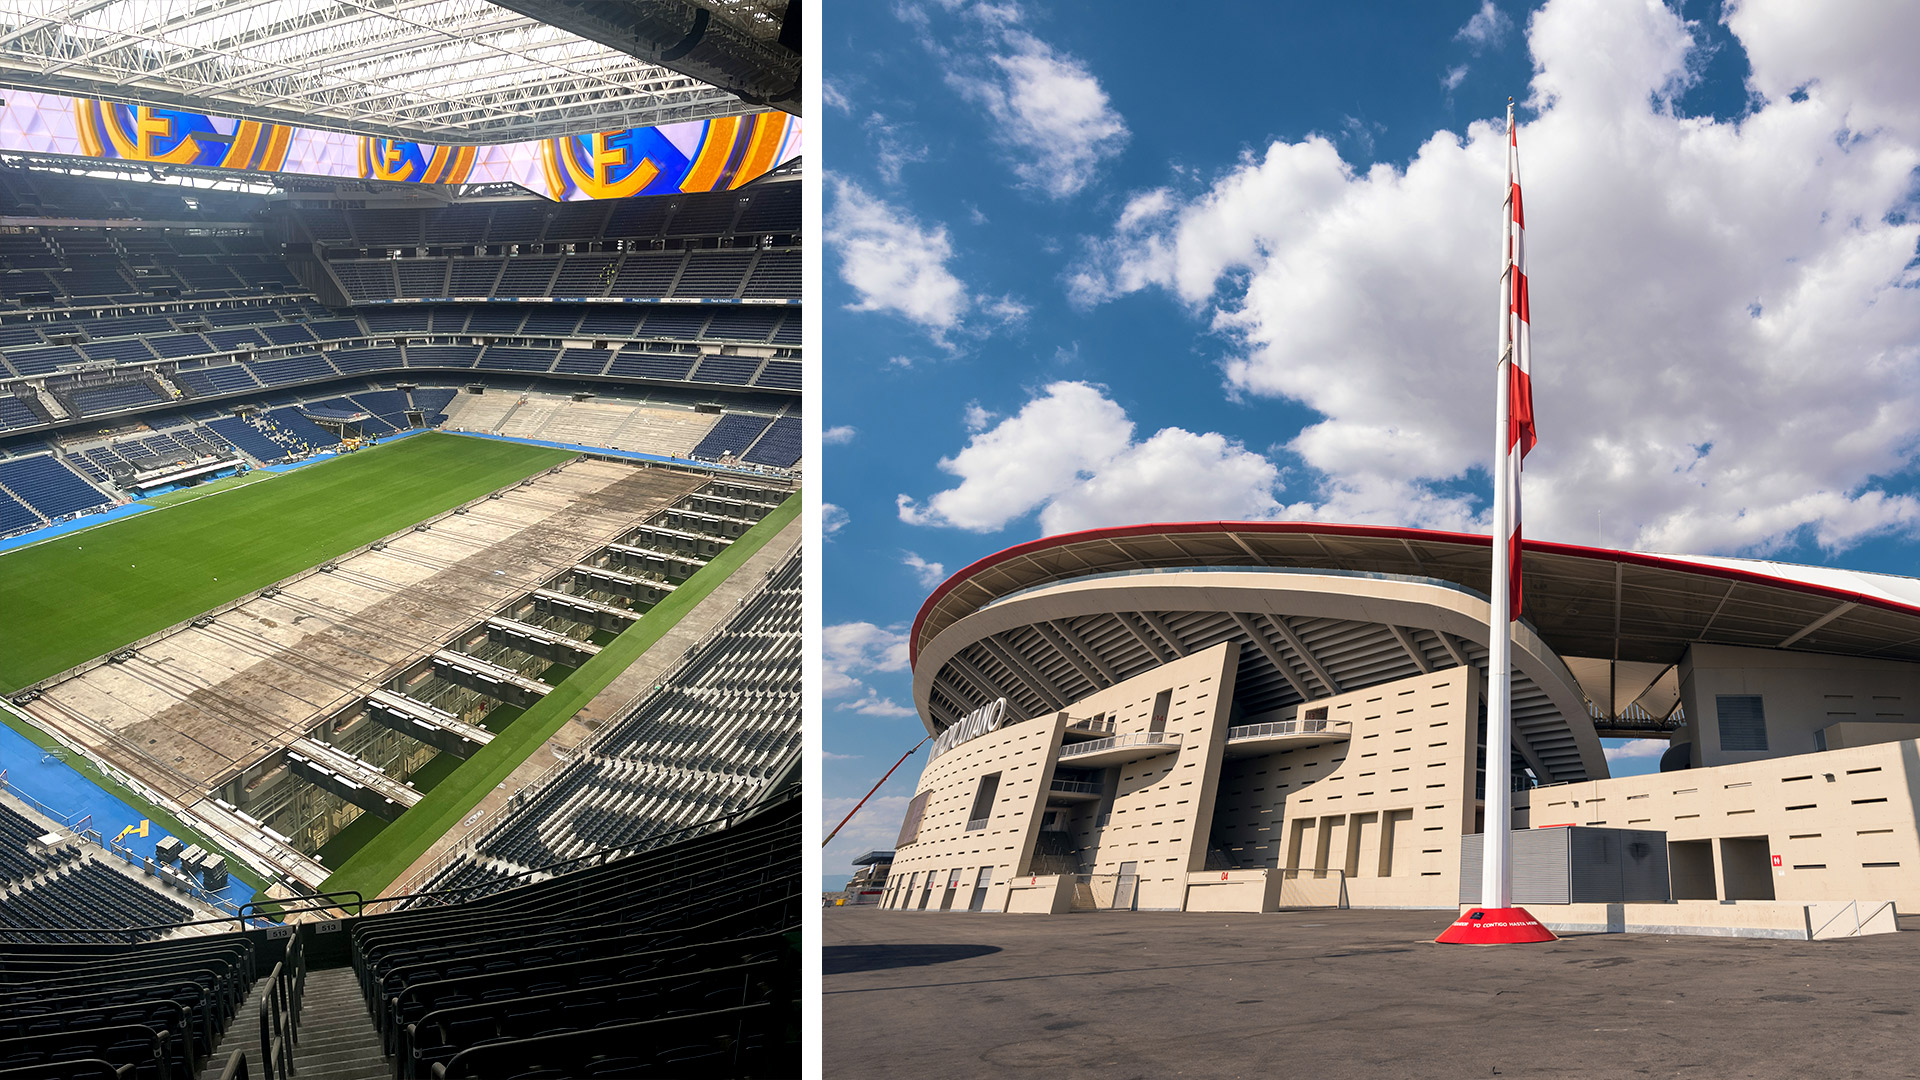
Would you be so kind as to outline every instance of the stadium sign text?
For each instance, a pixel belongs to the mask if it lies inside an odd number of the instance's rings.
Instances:
[[[974,711],[941,733],[934,741],[929,761],[935,759],[956,746],[978,736],[997,730],[1005,721],[1007,699],[1001,698]]]

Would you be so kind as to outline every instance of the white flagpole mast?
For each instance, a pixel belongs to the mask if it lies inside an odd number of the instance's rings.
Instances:
[[[1510,100],[1507,115],[1509,176],[1503,210],[1503,267],[1500,277],[1500,317],[1498,343],[1491,590],[1488,681],[1481,908],[1511,908],[1510,837],[1511,814],[1510,639],[1510,545],[1514,524],[1512,519],[1519,445],[1509,436],[1509,402],[1514,343],[1513,289],[1514,285],[1513,141],[1514,111]]]

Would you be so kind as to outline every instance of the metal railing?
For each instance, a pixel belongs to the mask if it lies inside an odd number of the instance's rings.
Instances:
[[[1296,719],[1228,727],[1227,739],[1322,733],[1351,734],[1351,722],[1344,720],[1306,719]]]
[[[263,1076],[268,1080],[291,1077],[293,1073],[293,1050],[298,1041],[298,1030],[306,972],[303,936],[296,934],[290,941],[285,958],[272,969],[259,1010],[260,1040]]]
[[[1132,747],[1173,746],[1179,742],[1178,733],[1156,732],[1134,732],[1085,742],[1063,748],[1060,754],[1060,760],[1085,756],[1110,750]]]
[[[976,819],[971,819],[967,822],[966,831],[971,832],[985,829],[990,823],[990,818],[980,818]]]
[[[1138,874],[1102,873],[1077,873],[1072,875],[1074,882],[1074,894],[1070,904],[1072,911],[1125,911],[1137,909]]]
[[[6,770],[0,769],[0,787],[47,817],[60,822],[72,841],[93,845],[103,853],[115,856],[131,866],[152,875],[155,869],[146,859],[120,844],[117,838],[109,839],[92,827],[92,814],[61,814],[10,783]],[[237,912],[234,902],[190,879],[172,882],[175,888],[183,888],[189,896],[217,910]]]
[[[1098,795],[1102,792],[1101,785],[1096,783],[1058,779],[1053,779],[1050,784],[1050,790],[1056,792]]]
[[[731,828],[744,818],[801,797],[797,788],[773,799],[762,801],[707,820],[639,839],[623,845],[599,849],[478,885],[380,897],[365,902],[362,909],[367,915],[390,911],[406,901],[421,901],[428,905],[453,903],[469,898],[469,894],[484,894],[563,875],[572,871],[600,865],[616,858],[649,850],[694,837]]]
[[[496,891],[596,865],[708,832],[718,832],[737,824],[738,819],[800,799],[800,790],[796,787],[779,796],[693,825],[647,837],[622,846],[605,848],[480,885],[410,894],[394,894],[361,901],[359,892],[351,891],[255,901],[241,908],[239,916],[124,927],[6,927],[4,935],[49,936],[63,934],[79,934],[131,944],[140,943],[142,934],[164,932],[193,927],[236,924],[243,931],[268,922],[284,922],[291,915],[317,914],[334,919],[346,914],[372,914],[392,910],[401,903],[417,900],[451,904],[483,890]],[[354,912],[347,912],[348,903],[335,903],[349,899]]]

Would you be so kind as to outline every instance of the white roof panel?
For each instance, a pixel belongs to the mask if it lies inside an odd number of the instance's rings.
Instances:
[[[757,110],[724,90],[481,0],[0,0],[0,85],[210,112],[268,121],[440,144],[496,143],[697,120]]]

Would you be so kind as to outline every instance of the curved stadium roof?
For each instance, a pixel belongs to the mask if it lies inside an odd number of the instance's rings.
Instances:
[[[440,144],[497,143],[734,115],[760,108],[725,90],[515,11],[480,0],[0,0],[0,85],[216,113],[244,118]],[[745,26],[756,43],[777,35],[786,0],[701,0],[732,28]],[[695,4],[657,6],[694,14]]]
[[[1165,647],[1179,654],[1226,639],[1243,642],[1240,696],[1249,710],[1280,707],[1332,688],[1352,689],[1434,667],[1484,663],[1484,602],[1490,575],[1488,536],[1396,528],[1280,522],[1198,522],[1101,529],[1044,538],[982,558],[945,581],[923,604],[910,635],[916,705],[930,730],[941,729],[985,696],[1003,694],[1026,716],[1049,711],[1163,660]],[[1538,690],[1535,749],[1553,772],[1596,771],[1593,718],[1609,716],[1601,731],[1615,729],[1619,704],[1665,697],[1651,712],[1655,727],[1677,699],[1670,670],[1693,642],[1776,648],[1859,657],[1920,661],[1920,580],[1749,560],[1677,557],[1529,541],[1524,550],[1523,650],[1539,643],[1520,679]],[[1447,591],[1474,596],[1478,622],[1465,626],[1445,611]],[[1394,609],[1372,593],[1427,596],[1417,606]],[[1353,595],[1352,604],[1330,599],[1342,591]],[[1381,590],[1366,579],[1397,582]],[[1089,589],[1114,594],[1102,602]]]
[[[1523,547],[1524,619],[1563,655],[1612,655],[1617,641],[1620,660],[1673,663],[1694,641],[1920,662],[1920,579],[1754,560],[1638,553],[1529,540]],[[1484,596],[1490,587],[1489,536],[1403,528],[1283,522],[1198,522],[1108,528],[1047,537],[992,554],[960,570],[935,590],[917,614],[909,644],[912,658],[941,630],[988,603],[1024,588],[1100,573],[1175,566],[1274,566],[1389,574],[1449,581]]]

